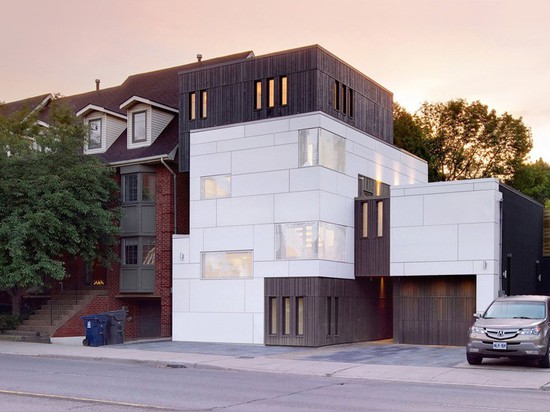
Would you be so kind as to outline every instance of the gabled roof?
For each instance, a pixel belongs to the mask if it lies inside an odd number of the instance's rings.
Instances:
[[[32,112],[40,110],[50,101],[53,99],[53,96],[49,93],[25,99],[4,104],[0,104],[0,116],[8,116],[20,111],[25,110],[29,112]]]

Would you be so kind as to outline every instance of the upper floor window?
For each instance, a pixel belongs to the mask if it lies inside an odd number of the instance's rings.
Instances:
[[[268,86],[268,108],[273,108],[275,105],[275,80],[274,78],[270,78],[267,82]]]
[[[280,105],[285,107],[288,103],[288,80],[287,76],[281,76],[279,80],[280,82],[279,84],[280,88],[279,95],[280,101]]]
[[[218,176],[211,176],[201,177],[201,199],[209,199],[229,197],[231,194],[231,175],[220,175]]]
[[[345,139],[324,129],[318,128],[308,129],[300,130],[299,135],[299,163],[300,167],[311,166],[323,166],[343,173],[345,169]]]
[[[336,80],[335,79],[334,86],[334,109],[341,112],[349,117],[353,117],[354,105],[354,91],[349,87]]]
[[[262,82],[261,80],[257,80],[256,82],[255,80],[255,87],[254,102],[254,106],[255,110],[260,110],[262,107]]]
[[[138,112],[134,112],[132,115],[132,143],[147,141],[147,136],[146,132],[147,128],[147,116],[146,111],[142,111]]]
[[[131,174],[126,174],[122,175],[122,199],[123,203],[146,202],[154,202],[156,198],[156,177],[155,173],[135,173]]]
[[[196,118],[196,94],[195,92],[191,92],[190,94],[189,92],[189,120],[195,120]]]
[[[89,131],[88,149],[97,149],[102,148],[102,119],[93,119],[88,121]]]
[[[202,90],[200,93],[200,118],[206,118],[207,116],[208,99],[208,95],[207,90]]]
[[[202,274],[202,278],[249,278],[253,277],[253,257],[251,251],[228,251],[226,252],[205,252],[201,254]]]

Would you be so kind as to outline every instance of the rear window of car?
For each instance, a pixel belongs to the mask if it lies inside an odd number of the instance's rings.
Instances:
[[[534,302],[512,301],[507,302],[505,301],[495,301],[487,310],[483,318],[508,318],[531,319],[544,319],[546,316],[546,306],[544,302]]]

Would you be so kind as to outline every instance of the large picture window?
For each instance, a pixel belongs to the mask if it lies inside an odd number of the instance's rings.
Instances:
[[[318,128],[310,129],[300,130],[299,135],[299,163],[300,167],[315,166],[323,166],[343,173],[345,169],[345,139],[324,129]]]
[[[89,130],[88,149],[98,149],[102,148],[102,119],[93,119],[88,122]]]
[[[202,277],[206,279],[227,278],[249,278],[253,277],[253,256],[251,251],[229,251],[225,252],[205,252],[201,254]]]
[[[289,223],[276,225],[276,258],[281,260],[304,259],[318,259],[338,261],[346,261],[346,231],[345,227],[324,222],[302,222],[300,223]]]

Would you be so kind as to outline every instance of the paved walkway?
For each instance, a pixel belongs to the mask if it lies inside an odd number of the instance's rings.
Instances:
[[[27,356],[143,363],[167,367],[184,367],[226,369],[261,372],[290,373],[341,378],[370,379],[406,382],[416,382],[529,389],[550,389],[550,369],[540,369],[533,363],[486,359],[480,367],[466,364],[464,348],[458,347],[408,345],[397,345],[387,341],[358,343],[317,348],[274,347],[270,346],[159,341],[147,342],[132,342],[121,345],[90,347],[55,344],[41,344],[21,342],[0,341],[0,353]]]

